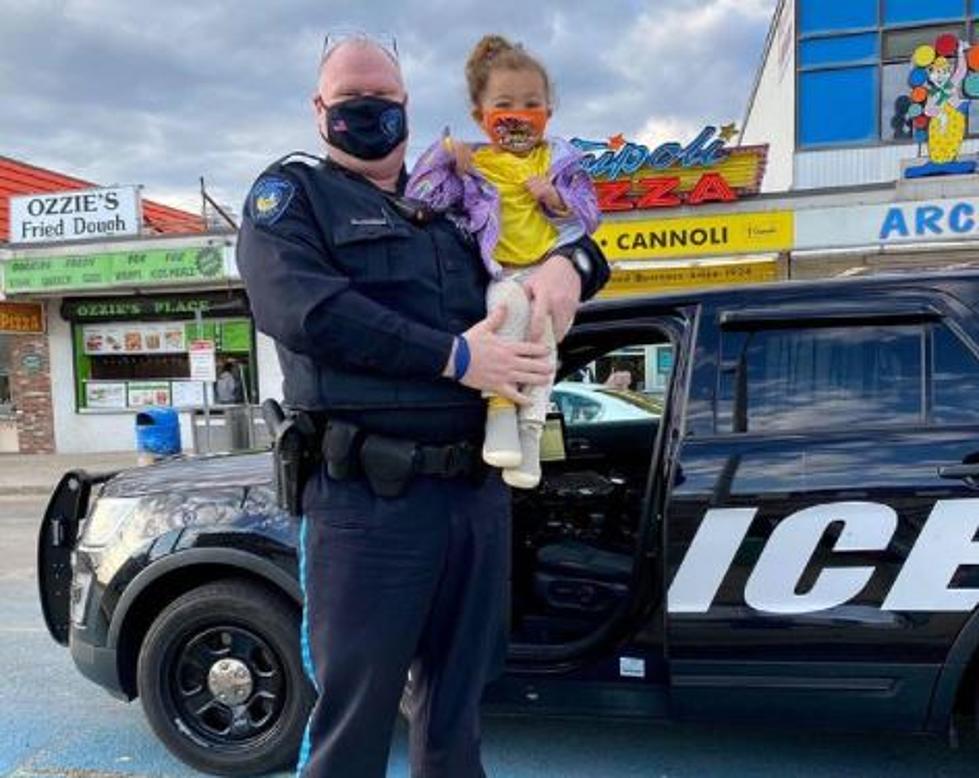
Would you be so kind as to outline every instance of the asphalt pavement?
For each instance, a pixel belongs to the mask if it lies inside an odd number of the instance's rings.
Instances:
[[[485,721],[484,750],[487,769],[491,778],[706,778],[738,776],[764,776],[820,778],[962,778],[979,776],[979,746],[971,743],[952,751],[943,739],[873,734],[843,735],[728,725],[685,724],[675,725],[646,721],[548,720],[492,717]],[[4,672],[0,691],[0,776],[7,778],[107,778],[111,776],[163,776],[179,778],[201,775],[176,761],[153,736],[138,704],[119,702],[77,674],[67,652],[48,636],[38,608],[34,568],[36,532],[45,501],[39,497],[0,497],[0,666]],[[408,778],[404,728],[396,735],[388,778]]]
[[[27,497],[48,495],[64,473],[73,469],[84,469],[91,473],[111,472],[136,465],[138,458],[135,450],[96,454],[74,454],[26,455],[5,453],[0,455],[0,497]]]

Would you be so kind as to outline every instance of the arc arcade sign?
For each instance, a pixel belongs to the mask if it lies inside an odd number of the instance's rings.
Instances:
[[[584,154],[584,168],[595,183],[600,209],[605,212],[664,209],[682,206],[732,202],[759,193],[767,162],[768,145],[734,146],[728,145],[739,133],[734,123],[720,126],[706,126],[689,144],[673,141],[654,147],[626,140],[621,133],[600,141],[575,138],[570,142]]]

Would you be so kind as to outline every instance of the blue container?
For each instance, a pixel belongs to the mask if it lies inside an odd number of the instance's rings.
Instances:
[[[182,451],[178,413],[173,408],[151,407],[138,412],[135,418],[137,450],[141,453],[151,454],[157,456],[169,456],[178,454]]]

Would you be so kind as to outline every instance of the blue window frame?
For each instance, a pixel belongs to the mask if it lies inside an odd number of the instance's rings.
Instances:
[[[879,34],[873,33],[818,38],[801,41],[799,47],[800,67],[806,68],[834,64],[849,64],[867,61],[876,61],[880,58]]]
[[[884,0],[883,6],[884,24],[889,25],[939,21],[962,18],[966,15],[966,0]]]
[[[909,69],[911,54],[917,46],[933,42],[939,34],[953,34],[979,44],[979,0],[796,0],[796,78],[797,148],[867,145],[878,143],[914,143],[898,102],[907,90],[905,70]],[[970,137],[979,136],[979,100],[972,101],[968,131]],[[866,105],[855,104],[866,99]]]
[[[878,0],[798,0],[799,30],[801,34],[819,33],[874,28],[878,26]],[[918,0],[925,3],[932,0]]]
[[[875,66],[855,67],[803,72],[799,74],[798,110],[799,114],[799,142],[802,147],[867,143],[879,139],[878,100],[879,67]]]

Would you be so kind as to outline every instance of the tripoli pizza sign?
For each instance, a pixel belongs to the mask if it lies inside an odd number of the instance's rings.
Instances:
[[[767,161],[768,146],[728,146],[729,142],[738,134],[734,124],[721,127],[707,126],[691,143],[667,142],[653,148],[642,144],[628,141],[620,134],[601,142],[574,138],[571,143],[584,153],[584,168],[595,183],[600,209],[607,212],[672,208],[680,206],[734,201],[759,192]]]

